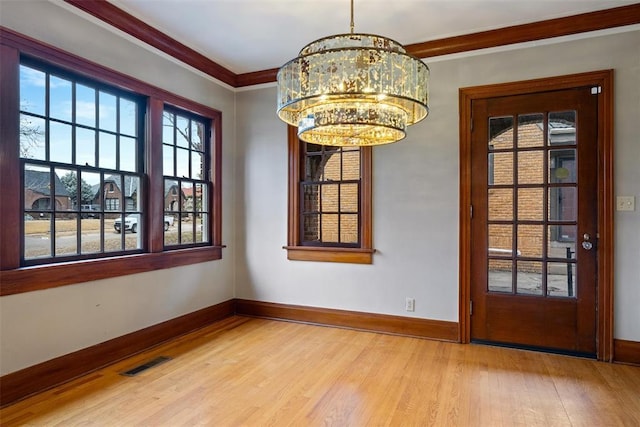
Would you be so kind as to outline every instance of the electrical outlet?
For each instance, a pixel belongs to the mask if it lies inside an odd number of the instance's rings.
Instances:
[[[415,309],[415,299],[413,298],[407,297],[405,303],[405,310],[411,312],[413,312]]]
[[[616,201],[616,210],[619,211],[634,211],[635,209],[635,200],[634,196],[617,196]]]

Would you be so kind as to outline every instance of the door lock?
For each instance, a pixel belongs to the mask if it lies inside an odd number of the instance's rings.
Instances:
[[[586,232],[583,236],[583,240],[582,245],[583,249],[587,250],[591,250],[593,248],[593,244],[590,241],[590,235],[587,233]]]

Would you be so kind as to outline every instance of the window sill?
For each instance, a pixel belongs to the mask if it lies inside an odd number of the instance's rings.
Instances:
[[[223,246],[209,246],[205,247],[174,250],[156,253],[149,253],[60,263],[18,268],[13,270],[0,271],[0,296],[22,293],[91,281],[117,277],[132,274],[193,264],[221,259]]]
[[[373,264],[373,255],[376,249],[350,248],[320,247],[298,246],[284,246],[288,253],[287,257],[289,260],[310,261],[348,263],[361,264]]]

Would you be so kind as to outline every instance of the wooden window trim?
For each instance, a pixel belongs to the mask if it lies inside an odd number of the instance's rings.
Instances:
[[[146,201],[145,210],[149,216],[147,238],[144,244],[145,253],[74,261],[25,267],[21,266],[21,246],[15,243],[21,241],[20,168],[18,144],[0,143],[0,181],[6,193],[0,208],[0,296],[8,295],[121,276],[131,274],[222,259],[222,196],[221,192],[222,114],[218,111],[166,91],[7,29],[0,27],[0,91],[3,95],[0,99],[0,137],[2,141],[17,141],[19,131],[18,127],[19,67],[21,55],[44,61],[56,67],[147,97],[147,125],[145,139],[146,184],[150,198]],[[212,190],[209,201],[212,213],[210,246],[165,250],[163,242],[163,199],[152,195],[157,189],[161,195],[163,183],[162,168],[162,149],[157,142],[162,140],[162,112],[165,105],[170,105],[211,119],[211,144],[210,157]],[[18,189],[11,192],[5,189]]]
[[[286,249],[288,260],[350,263],[367,264],[372,264],[375,250],[372,246],[372,147],[361,147],[361,203],[360,207],[361,217],[360,227],[361,243],[360,248],[321,247],[300,245],[301,238],[300,233],[299,202],[300,204],[298,187],[300,180],[300,144],[295,126],[288,126],[288,155],[289,161],[288,166],[289,170],[288,181],[288,236]]]

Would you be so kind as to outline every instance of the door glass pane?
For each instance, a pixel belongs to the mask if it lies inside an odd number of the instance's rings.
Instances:
[[[543,225],[518,225],[517,230],[517,256],[541,258],[543,254],[542,252],[543,244]]]
[[[513,220],[513,189],[500,189],[490,188],[488,191],[488,220]]]
[[[513,229],[512,225],[500,225],[492,224],[488,226],[488,244],[489,242],[488,252],[489,256],[512,256],[513,234]]]
[[[548,135],[549,145],[576,145],[576,130],[575,126],[576,120],[576,111],[565,111],[563,112],[553,112],[549,114],[549,137]]]
[[[500,149],[509,149],[513,147],[513,139],[514,135],[513,130],[513,116],[507,116],[505,117],[493,117],[489,118],[489,150]]]
[[[507,260],[489,259],[488,264],[488,290],[491,292],[501,292],[512,293],[512,260]]]
[[[522,151],[518,152],[518,184],[542,184],[544,181],[544,151],[537,150],[535,151]]]
[[[518,294],[537,295],[542,295],[542,271],[543,263],[535,261],[517,261],[517,282],[516,291]]]
[[[573,225],[548,225],[548,231],[547,242],[548,240],[547,256],[551,258],[560,258],[575,259],[576,257],[575,245],[576,241],[576,234],[577,228]]]
[[[518,220],[543,220],[544,192],[543,188],[518,188]]]
[[[518,115],[518,131],[517,135],[519,148],[528,147],[542,147],[544,144],[544,135],[543,131],[544,125],[544,115],[540,113],[533,114]]]
[[[549,221],[576,221],[577,215],[577,202],[576,187],[549,187],[548,215]]]
[[[488,185],[509,185],[513,184],[513,153],[509,152],[502,152],[498,153],[488,153]]]
[[[549,170],[549,183],[576,183],[576,149],[565,149],[563,150],[549,150],[549,160],[548,164]]]
[[[577,284],[576,279],[576,264],[570,262],[566,263],[552,262],[547,263],[547,296],[568,297],[576,297]]]

